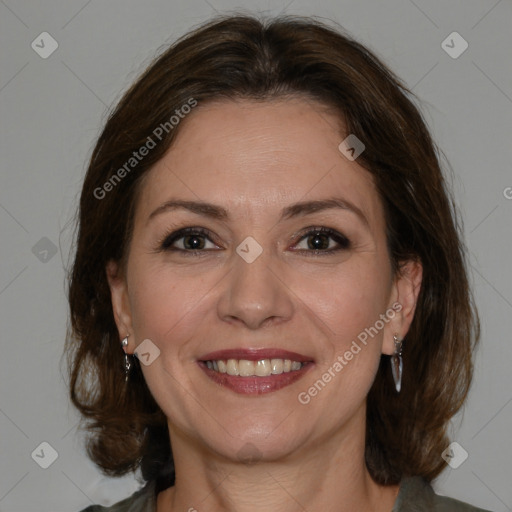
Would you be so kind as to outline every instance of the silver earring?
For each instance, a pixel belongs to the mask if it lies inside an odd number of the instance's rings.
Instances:
[[[391,357],[391,365],[393,378],[395,383],[396,391],[400,393],[401,387],[402,375],[403,369],[402,350],[403,340],[399,340],[398,335],[396,334],[392,337],[394,338],[395,350],[394,354]]]
[[[125,382],[128,381],[128,377],[131,366],[131,363],[129,359],[128,354],[125,353]],[[128,344],[128,339],[129,335],[125,335],[127,336],[122,340],[121,344],[123,348],[124,349]]]

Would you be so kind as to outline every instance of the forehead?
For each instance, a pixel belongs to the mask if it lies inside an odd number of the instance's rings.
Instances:
[[[361,209],[369,220],[378,221],[382,216],[382,207],[370,173],[353,161],[349,161],[337,148],[346,135],[341,120],[323,105],[309,99],[289,98],[269,101],[241,100],[227,100],[211,102],[196,107],[182,123],[174,143],[164,156],[148,173],[143,183],[137,212],[139,217],[148,217],[153,209],[172,198],[206,201],[221,205],[233,214],[235,219],[240,217],[263,220],[266,216],[274,218],[287,205],[295,202],[333,197],[343,197]]]

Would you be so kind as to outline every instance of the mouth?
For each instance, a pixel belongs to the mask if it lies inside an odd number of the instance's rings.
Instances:
[[[301,378],[315,365],[312,358],[297,353],[276,349],[236,349],[218,351],[205,355],[198,360],[198,364],[208,377],[216,383],[226,387],[239,394],[261,394],[276,391],[295,382]]]

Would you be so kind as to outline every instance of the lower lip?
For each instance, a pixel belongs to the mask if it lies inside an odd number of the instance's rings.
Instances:
[[[237,393],[242,394],[259,395],[279,390],[301,379],[315,364],[309,362],[300,369],[284,373],[264,377],[252,376],[248,377],[234,376],[224,373],[220,373],[208,368],[205,362],[197,361],[200,367],[210,379],[219,384],[228,388]]]

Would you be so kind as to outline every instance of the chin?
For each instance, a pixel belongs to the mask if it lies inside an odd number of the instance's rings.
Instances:
[[[211,429],[202,440],[211,447],[217,454],[231,460],[249,463],[254,463],[260,461],[273,461],[283,459],[303,447],[308,435],[303,426],[300,430],[295,430],[295,423],[287,425],[287,420],[282,420],[287,415],[279,416],[269,417],[266,422],[263,418],[255,421],[254,417],[247,417],[243,420],[238,419],[225,423],[230,425],[229,429],[215,429],[215,433],[221,434],[213,437]],[[197,431],[198,436],[202,434]]]
[[[258,436],[253,435],[244,437],[244,438],[235,442],[231,439],[221,443],[215,446],[216,452],[223,456],[236,462],[241,462],[249,464],[282,460],[288,457],[300,448],[301,442],[288,435],[286,439],[280,438],[272,438],[262,435]]]

